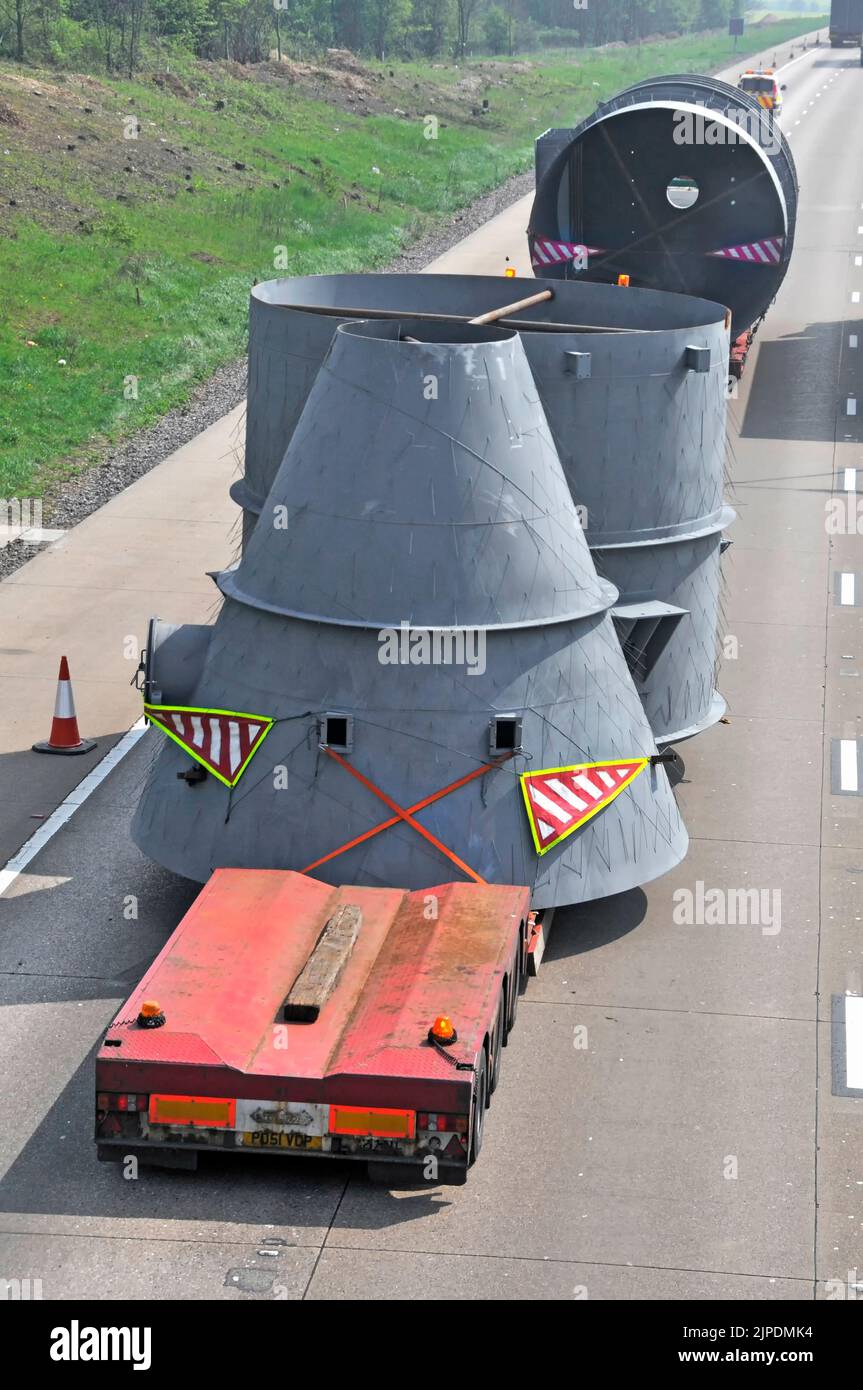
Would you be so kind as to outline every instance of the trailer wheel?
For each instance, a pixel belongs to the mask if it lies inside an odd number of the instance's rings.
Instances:
[[[483,1140],[488,1084],[488,1057],[485,1047],[483,1047],[477,1069],[471,1130],[470,1153],[468,1166],[473,1166],[481,1150]]]
[[[490,1106],[492,1096],[498,1085],[501,1067],[501,1059],[502,1049],[506,1035],[506,1023],[507,1001],[506,990],[503,986],[501,993],[491,1044],[492,1048],[492,1063],[486,1102],[486,1107]]]
[[[514,1027],[517,1013],[519,996],[527,976],[527,949],[526,924],[522,923],[519,935],[519,940],[508,981],[508,1002],[506,1033],[510,1033]]]

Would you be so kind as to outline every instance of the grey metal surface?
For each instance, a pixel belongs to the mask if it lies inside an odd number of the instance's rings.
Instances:
[[[684,610],[650,671],[632,670],[655,736],[663,744],[691,736],[721,717],[725,705],[714,689],[722,531],[735,517],[723,501],[728,333],[722,316],[709,324],[634,335],[566,334],[566,348],[591,354],[589,378],[574,381],[558,336],[535,333],[521,335],[574,500],[578,502],[597,570],[619,588],[622,605],[651,599]],[[686,365],[693,345],[709,354],[709,371],[697,371]]]
[[[678,864],[688,843],[663,766],[649,767],[612,804],[540,859],[534,851],[517,774],[525,770],[651,755],[656,746],[623,656],[610,612],[617,590],[598,580],[518,334],[503,330],[449,329],[450,342],[403,342],[394,324],[363,324],[341,327],[319,374],[242,562],[218,578],[225,598],[190,705],[268,714],[278,721],[232,795],[211,777],[192,788],[176,778],[189,760],[173,743],[162,747],[134,818],[133,837],[143,852],[177,873],[204,881],[215,865],[305,868],[392,813],[319,746],[319,719],[328,709],[350,714],[355,724],[350,763],[406,808],[488,761],[489,724],[497,714],[516,712],[523,718],[523,753],[424,810],[422,823],[487,881],[527,883],[537,907],[585,901],[641,884]],[[425,887],[452,877],[452,864],[412,827],[396,825],[313,871],[328,881]],[[424,664],[381,662],[381,628],[401,629],[454,628],[483,642],[482,660]],[[425,395],[430,378],[438,383],[437,399]]]
[[[782,284],[793,247],[797,205],[797,175],[790,147],[779,125],[752,95],[718,79],[686,74],[647,79],[619,93],[573,129],[552,129],[539,138],[536,154],[537,190],[530,218],[529,237],[536,273],[553,278],[574,276],[613,284],[621,272],[631,276],[630,284],[695,294],[724,303],[732,310],[734,337],[742,333],[762,315]],[[594,247],[585,264],[566,258],[551,266],[536,243],[544,238]],[[779,253],[729,259],[715,255],[722,249],[781,238]],[[673,179],[693,179],[699,193],[692,207],[674,207],[665,194]]]
[[[403,322],[363,322],[338,328],[241,565],[218,581],[223,593],[253,606],[309,619],[378,628],[399,625],[509,627],[590,616],[610,606],[595,573],[518,336],[513,330]],[[273,544],[273,530],[282,520],[289,545]]]
[[[728,334],[721,306],[684,296],[598,284],[451,276],[335,276],[266,282],[252,291],[246,476],[231,491],[244,508],[244,533],[247,543],[315,377],[341,319],[313,311],[324,308],[399,310],[474,315],[552,287],[554,299],[526,310],[532,322],[584,325],[580,332],[520,330],[520,336],[574,500],[579,505],[597,566],[621,589],[622,600],[652,598],[688,611],[671,635],[649,685],[635,672],[656,738],[665,743],[701,730],[720,716],[725,706],[713,689],[721,530],[734,516],[722,503]],[[692,546],[648,558],[635,552],[639,545],[691,541],[697,536],[711,537],[697,548],[701,579],[692,587]],[[708,354],[707,372],[690,367],[692,347]]]
[[[407,315],[420,312],[475,317],[542,290],[535,280],[453,275],[353,275],[345,274],[274,280],[255,286],[250,297],[249,369],[245,476],[231,488],[233,498],[244,508],[244,539],[250,535],[338,323],[361,317],[364,309]],[[595,327],[649,331],[710,325],[720,315],[716,305],[682,296],[639,291],[622,297],[615,287],[554,284],[554,300],[534,306],[523,316],[545,324],[582,323]],[[345,311],[342,315],[331,313],[339,307]]]

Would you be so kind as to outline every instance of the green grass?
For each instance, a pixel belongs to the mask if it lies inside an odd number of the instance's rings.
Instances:
[[[0,241],[0,279],[5,287],[0,337],[0,496],[42,496],[117,440],[185,400],[194,385],[244,350],[248,294],[253,278],[372,269],[386,264],[438,218],[451,214],[531,163],[533,138],[548,125],[576,122],[601,99],[642,76],[673,70],[715,70],[729,62],[731,41],[725,36],[698,36],[606,53],[544,54],[528,72],[499,59],[496,69],[476,63],[437,70],[415,63],[386,64],[387,104],[440,115],[439,139],[425,140],[421,119],[347,113],[281,82],[240,80],[215,66],[195,65],[182,75],[198,93],[192,102],[148,83],[102,82],[118,113],[128,111],[130,95],[149,139],[164,134],[206,159],[190,180],[195,194],[187,197],[178,171],[176,186],[118,204],[85,166],[2,132],[10,188],[37,180],[42,188],[73,197],[88,213],[78,232],[18,218]],[[817,27],[810,15],[750,34],[751,51]],[[227,186],[212,173],[215,161],[247,163],[243,186]],[[483,75],[485,86],[471,97],[456,87],[468,72]],[[491,101],[488,117],[470,117],[484,94]],[[287,269],[275,266],[278,247],[287,247]],[[227,103],[230,118],[213,109],[216,95]]]

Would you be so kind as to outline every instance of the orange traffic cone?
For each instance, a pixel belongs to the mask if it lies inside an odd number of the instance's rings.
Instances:
[[[79,733],[67,658],[63,656],[60,663],[58,685],[51,734],[48,741],[33,744],[33,750],[41,753],[80,754],[90,752],[96,745],[96,740],[82,740]]]

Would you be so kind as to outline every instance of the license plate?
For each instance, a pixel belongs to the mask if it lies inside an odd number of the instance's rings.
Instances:
[[[299,1132],[260,1131],[244,1131],[241,1136],[241,1145],[246,1147],[315,1150],[320,1150],[322,1142],[320,1136],[303,1134]]]

